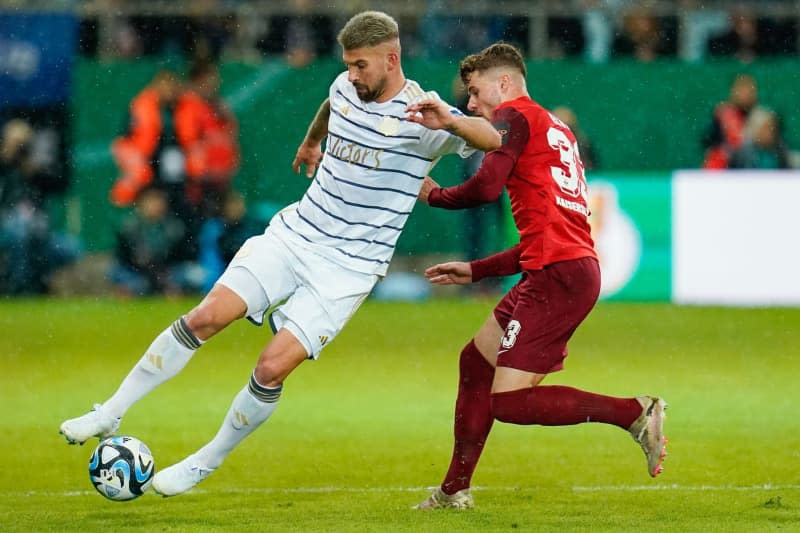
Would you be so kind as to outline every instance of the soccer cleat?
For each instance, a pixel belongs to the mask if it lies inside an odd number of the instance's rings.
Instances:
[[[215,469],[205,467],[198,464],[194,456],[190,456],[182,461],[162,470],[158,471],[154,477],[152,486],[155,492],[165,497],[174,496],[188,491],[211,474]]]
[[[413,509],[446,509],[446,508],[463,510],[466,509],[472,509],[474,506],[473,498],[468,489],[463,489],[451,495],[446,494],[440,487],[437,487],[426,500],[414,506]]]
[[[82,416],[64,421],[61,425],[59,431],[66,439],[69,444],[81,444],[93,437],[97,437],[101,439],[114,435],[120,426],[120,419],[107,414],[103,410],[101,404],[95,404],[92,410]]]
[[[635,398],[642,406],[642,413],[630,427],[629,431],[635,441],[639,443],[646,456],[650,476],[655,477],[663,471],[662,463],[667,454],[666,448],[667,440],[663,432],[663,423],[666,416],[665,411],[668,405],[662,398],[643,396]]]

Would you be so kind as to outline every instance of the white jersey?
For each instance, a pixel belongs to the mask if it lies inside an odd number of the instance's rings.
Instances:
[[[403,90],[392,100],[384,103],[362,102],[345,72],[338,76],[331,86],[329,95],[330,113],[324,156],[313,181],[300,201],[287,207],[276,216],[271,225],[272,229],[283,238],[313,251],[344,267],[364,273],[384,275],[394,252],[398,238],[414,206],[424,178],[442,155],[455,152],[465,158],[475,152],[461,137],[444,130],[433,130],[406,120],[405,107],[415,98],[423,97],[424,92],[415,81],[407,80]],[[451,108],[451,113],[463,115],[457,108]]]

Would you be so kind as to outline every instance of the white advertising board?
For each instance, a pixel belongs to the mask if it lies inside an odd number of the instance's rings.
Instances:
[[[672,193],[672,302],[686,304],[760,306],[784,305],[791,306],[800,305],[800,182],[800,171],[744,171],[679,171],[674,174]]]

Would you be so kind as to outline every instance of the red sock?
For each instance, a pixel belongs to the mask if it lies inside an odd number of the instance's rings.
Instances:
[[[470,341],[461,352],[459,386],[455,409],[454,435],[455,441],[451,464],[441,487],[445,493],[452,494],[470,486],[470,482],[493,422],[491,410],[491,387],[494,375],[494,369],[478,350],[473,341]]]
[[[526,425],[536,424],[548,426],[572,425],[587,422],[599,422],[615,425],[627,430],[642,412],[642,407],[635,398],[617,398],[592,393],[565,386],[537,386],[531,388],[492,394],[492,410],[494,417],[501,421],[515,424]]]

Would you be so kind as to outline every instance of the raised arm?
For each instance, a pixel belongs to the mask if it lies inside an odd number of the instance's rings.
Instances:
[[[446,188],[439,188],[435,182],[427,177],[418,198],[432,206],[450,209],[460,209],[473,207],[497,200],[500,196],[503,189],[530,137],[530,129],[527,121],[521,113],[509,108],[496,111],[494,119],[497,129],[504,132],[501,145],[498,149],[488,152],[476,174],[460,185]]]
[[[480,117],[470,117],[454,114],[450,106],[439,98],[435,92],[425,93],[429,97],[410,103],[406,110],[410,114],[406,117],[408,121],[418,123],[431,129],[445,129],[462,138],[472,147],[485,151],[491,151],[501,146],[501,137],[492,124]]]
[[[328,133],[328,122],[330,115],[330,100],[326,98],[322,103],[308,129],[304,139],[298,148],[297,152],[292,164],[292,167],[295,173],[299,173],[302,165],[306,166],[306,177],[312,178],[322,158],[321,142]]]

